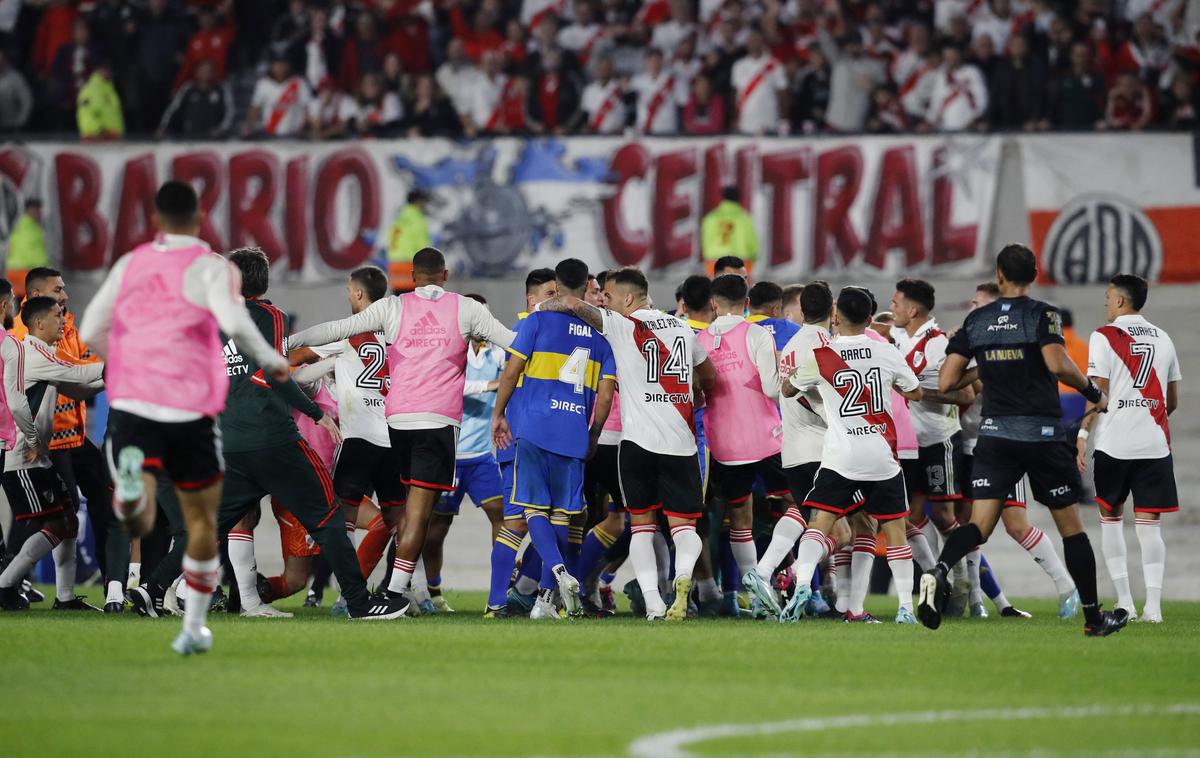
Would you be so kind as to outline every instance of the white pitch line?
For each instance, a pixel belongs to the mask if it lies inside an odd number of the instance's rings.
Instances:
[[[1029,720],[1053,718],[1078,718],[1191,715],[1200,715],[1200,703],[1179,703],[1165,705],[1083,706],[1077,707],[996,709],[932,711],[885,714],[865,714],[803,719],[753,724],[727,724],[674,730],[646,736],[636,740],[629,746],[629,754],[635,758],[695,758],[695,754],[685,748],[691,744],[717,739],[856,728],[964,721]]]

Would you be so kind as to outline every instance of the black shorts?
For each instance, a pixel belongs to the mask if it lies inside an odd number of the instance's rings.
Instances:
[[[956,469],[956,475],[959,491],[965,501],[973,501],[974,495],[971,481],[974,459],[974,454],[964,454],[961,459],[960,464]],[[1007,495],[1003,503],[1003,507],[1026,507],[1027,503],[1026,488],[1023,477]]]
[[[109,414],[106,453],[111,474],[115,477],[115,463],[124,447],[135,446],[142,451],[144,457],[143,470],[156,475],[163,470],[178,489],[186,491],[200,490],[219,482],[223,475],[223,458],[221,450],[219,428],[213,418],[207,417],[192,421],[172,423],[155,421],[113,408]]]
[[[1033,498],[1052,509],[1078,504],[1083,486],[1076,463],[1075,446],[1063,441],[1035,442],[1018,441],[981,435],[975,450],[972,475],[972,493],[975,500],[998,500],[1005,502],[1012,500],[1013,491],[1027,473]]]
[[[1111,512],[1122,506],[1132,492],[1135,512],[1154,513],[1165,513],[1179,511],[1179,503],[1173,465],[1173,457],[1169,455],[1163,458],[1123,460],[1112,457],[1098,450],[1094,454],[1094,480],[1097,502],[1106,510]]]
[[[812,488],[805,498],[803,505],[811,508],[845,516],[860,509],[879,520],[889,520],[905,517],[908,513],[907,495],[903,472],[899,472],[892,478],[879,481],[859,481],[851,480],[829,469],[822,468],[818,471]]]
[[[803,505],[805,499],[813,486],[816,475],[820,468],[820,461],[797,465],[783,470],[794,501],[806,522],[811,516],[811,507]]]
[[[737,465],[724,464],[712,459],[711,464],[718,493],[729,505],[740,505],[749,499],[757,477],[761,477],[767,497],[781,497],[788,493],[788,483],[783,471],[780,454],[777,453],[759,461]]]
[[[64,482],[53,468],[30,468],[6,472],[0,478],[15,521],[62,516],[73,501]]]
[[[962,467],[962,434],[958,432],[944,442],[919,448],[917,460],[905,460],[901,462],[910,496],[917,494],[924,495],[929,501],[938,502],[958,500],[963,497],[958,478],[958,469]]]
[[[677,456],[653,453],[628,440],[619,442],[618,459],[618,471],[623,503],[631,514],[643,514],[661,509],[665,515],[691,519],[699,517],[703,509],[703,497],[699,461],[695,455]]]
[[[587,463],[585,469],[585,493],[588,498],[601,499],[605,493],[610,499],[608,507],[610,511],[624,510],[624,506],[620,491],[620,481],[618,471],[618,452],[619,444],[597,444],[595,455]]]
[[[389,429],[394,464],[402,484],[433,490],[452,492],[455,488],[456,452],[458,428],[450,425],[429,429]]]
[[[404,506],[406,491],[395,465],[391,448],[379,446],[360,438],[348,438],[343,440],[334,464],[333,479],[335,493],[344,504],[357,506],[364,497],[374,493],[380,508]]]

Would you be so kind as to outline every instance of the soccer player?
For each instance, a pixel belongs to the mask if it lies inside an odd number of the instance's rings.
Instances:
[[[425,539],[429,519],[439,494],[454,491],[455,448],[463,411],[463,396],[468,339],[487,340],[507,349],[515,335],[494,318],[484,305],[442,288],[448,277],[443,254],[434,248],[423,248],[413,256],[415,291],[381,299],[352,317],[311,327],[291,337],[292,347],[329,344],[364,332],[382,331],[387,342],[390,383],[385,407],[392,450],[402,482],[409,487],[406,510],[387,594],[396,600],[408,592]]]
[[[618,467],[623,500],[631,516],[630,558],[644,599],[648,620],[683,620],[686,616],[693,571],[702,547],[695,525],[704,505],[693,423],[694,391],[706,391],[715,381],[715,370],[691,329],[678,319],[648,306],[648,284],[642,271],[626,267],[611,274],[604,283],[611,307],[603,311],[574,298],[546,301],[542,310],[567,310],[607,336],[614,353],[619,385],[623,388],[621,409],[623,434],[618,453]],[[675,597],[669,610],[659,592],[653,535],[657,530],[655,512],[661,509],[667,518],[675,548]]]
[[[784,289],[774,282],[762,281],[753,285],[748,291],[748,311],[747,322],[758,324],[771,333],[777,350],[781,353],[789,341],[800,329],[800,325],[784,317]]]
[[[819,469],[803,504],[812,508],[812,517],[797,549],[795,570],[798,586],[792,604],[803,608],[811,594],[810,583],[814,569],[826,554],[834,552],[835,543],[828,537],[837,519],[860,508],[879,522],[887,544],[887,555],[898,597],[897,624],[916,624],[912,611],[913,557],[905,533],[904,519],[908,510],[904,477],[896,452],[896,425],[891,413],[893,387],[907,400],[919,401],[923,394],[916,376],[895,350],[864,335],[871,319],[872,299],[860,288],[844,288],[837,298],[835,325],[839,335],[827,345],[816,347],[790,375],[786,395],[815,388],[819,391],[827,424]]]
[[[961,465],[962,437],[957,407],[974,401],[974,390],[970,386],[944,394],[938,391],[938,373],[944,360],[949,339],[939,327],[932,313],[935,306],[935,289],[925,280],[906,278],[897,282],[891,305],[894,326],[891,335],[905,360],[921,382],[923,394],[920,402],[910,403],[909,409],[918,445],[917,459],[903,461],[911,506],[908,534],[918,564],[925,570],[932,568],[935,558],[927,539],[916,524],[925,518],[926,504],[939,531],[945,535],[957,527],[953,506],[963,498],[958,486],[957,468]],[[978,617],[983,609],[979,570],[980,554],[977,547],[967,557],[971,613]]]
[[[1126,610],[1102,611],[1097,600],[1095,557],[1081,522],[1078,505],[1082,486],[1073,451],[1062,425],[1056,378],[1078,390],[1103,413],[1107,405],[1107,396],[1072,363],[1063,346],[1061,319],[1056,309],[1027,295],[1038,273],[1035,254],[1024,245],[1010,244],[997,255],[997,280],[1002,298],[972,312],[950,341],[939,379],[939,391],[948,392],[972,382],[976,371],[983,384],[983,415],[973,468],[973,502],[971,522],[950,533],[935,567],[921,576],[918,614],[925,625],[934,630],[940,625],[949,568],[986,540],[999,520],[1003,499],[1027,472],[1035,498],[1049,507],[1063,541],[1066,564],[1078,590],[1085,617],[1085,635],[1106,636],[1121,630],[1129,620]],[[977,370],[967,371],[970,359],[977,361]]]
[[[1161,515],[1179,510],[1173,464],[1168,416],[1178,408],[1179,385],[1182,376],[1176,351],[1169,334],[1140,315],[1148,296],[1147,280],[1132,274],[1118,274],[1111,279],[1105,295],[1105,309],[1109,324],[1093,332],[1089,340],[1088,376],[1110,397],[1106,415],[1086,414],[1076,442],[1080,472],[1086,471],[1086,448],[1089,435],[1095,433],[1094,476],[1097,502],[1101,505],[1102,552],[1118,595],[1118,606],[1132,618],[1138,618],[1129,585],[1122,517],[1126,500],[1132,495],[1136,520],[1135,531],[1141,547],[1146,594],[1141,621],[1162,623],[1161,598],[1166,552],[1161,532]]]
[[[443,497],[435,508],[423,551],[423,557],[432,604],[436,612],[453,612],[441,591],[442,550],[445,538],[465,496],[469,496],[473,504],[485,513],[491,525],[491,543],[495,542],[503,522],[503,489],[498,464],[493,453],[491,427],[499,379],[507,356],[503,349],[481,341],[474,341],[471,346],[467,359],[463,420],[456,451],[456,473],[457,489]],[[486,306],[488,301],[480,295],[468,294],[470,298]]]
[[[584,322],[567,313],[535,312],[526,319],[510,349],[513,355],[502,374],[492,415],[492,437],[500,449],[515,443],[512,503],[523,507],[528,530],[542,560],[543,568],[539,596],[530,614],[531,619],[560,618],[553,604],[552,594],[555,583],[569,617],[580,614],[579,582],[567,570],[562,553],[566,548],[570,517],[582,511],[585,460],[592,453],[611,408],[616,370],[608,343]],[[577,259],[565,259],[554,268],[559,296],[582,299],[586,289],[587,265]],[[519,378],[522,384],[519,433],[514,437],[503,415]]]
[[[753,536],[753,511],[749,504],[756,477],[762,477],[768,498],[781,499],[789,494],[780,459],[782,430],[777,399],[779,391],[778,359],[772,334],[763,327],[744,318],[748,290],[745,278],[728,273],[712,280],[712,297],[716,318],[710,326],[697,335],[697,341],[706,352],[716,372],[715,383],[705,394],[705,430],[714,462],[713,467],[721,497],[728,506],[731,546],[739,575],[748,590],[747,580],[758,579],[755,569],[758,558]]]
[[[288,380],[287,362],[263,339],[242,304],[239,272],[197,238],[201,219],[196,191],[187,183],[172,180],[161,187],[155,198],[157,237],[119,259],[85,311],[79,337],[107,359],[107,386],[111,407],[107,451],[116,479],[114,511],[136,537],[151,531],[156,514],[156,472],[165,469],[175,483],[187,525],[188,545],[182,566],[189,591],[182,631],[171,646],[182,655],[210,651],[213,637],[205,624],[209,603],[220,576],[215,523],[224,478],[215,419],[224,406],[229,384],[220,330],[232,336],[276,381]]]
[[[115,521],[112,511],[112,480],[103,454],[86,436],[86,404],[60,393],[54,412],[54,429],[48,456],[72,497],[71,517],[79,510],[81,490],[86,503],[89,520],[96,539],[96,556],[104,576],[107,594],[104,610],[111,614],[124,610],[124,582],[128,572],[130,551],[129,536]],[[63,311],[65,320],[63,337],[54,345],[57,358],[70,363],[92,363],[100,360],[79,337],[74,315],[68,308],[69,298],[61,272],[50,268],[33,268],[27,274],[25,280],[25,299],[46,295],[55,300]],[[26,324],[18,315],[13,324],[12,333],[20,341],[28,332]]]
[[[1025,487],[1023,481],[1015,485],[1013,491],[1006,495],[1001,518],[1009,535],[1024,549],[1055,583],[1060,601],[1060,618],[1074,617],[1078,612],[1078,598],[1074,583],[1052,544],[1038,527],[1031,525],[1026,512]],[[963,513],[957,516],[960,524],[968,521],[974,495],[971,484],[975,448],[978,440],[982,405],[982,382],[975,380],[976,396],[970,406],[960,410],[960,420],[963,430],[963,451],[962,464],[959,470],[959,487],[963,495]],[[1031,614],[1012,606],[997,585],[988,591],[990,583],[981,573],[981,584],[991,597],[1002,617],[1031,618]],[[1001,297],[998,285],[993,281],[978,285],[968,310],[974,310]],[[987,568],[986,557],[981,556],[981,567]]]
[[[21,432],[12,451],[4,456],[3,490],[14,515],[14,523],[26,528],[18,534],[27,534],[14,558],[0,575],[0,609],[20,610],[28,607],[28,601],[18,593],[23,579],[42,556],[53,551],[56,580],[56,598],[52,609],[100,611],[75,594],[76,551],[79,523],[70,494],[47,454],[53,431],[54,411],[60,391],[84,400],[103,388],[103,363],[75,364],[56,358],[54,345],[64,336],[65,318],[60,305],[51,297],[39,296],[26,299],[20,312],[28,331],[23,342],[4,341],[5,395]],[[18,548],[15,538],[11,547]]]
[[[366,331],[329,345],[294,348],[288,352],[291,364],[312,364],[332,358],[339,428],[343,440],[332,471],[334,491],[341,503],[347,536],[354,540],[361,502],[373,494],[379,509],[380,524],[371,519],[362,543],[358,545],[360,569],[365,576],[374,568],[386,546],[388,533],[398,525],[405,501],[405,490],[391,453],[385,410],[389,381],[386,343],[381,332]],[[388,279],[382,268],[367,266],[352,271],[347,280],[347,296],[351,313],[356,314],[388,296]]]
[[[746,263],[742,258],[730,255],[719,258],[713,263],[712,278],[714,279],[720,276],[728,274],[734,274],[742,277],[748,280],[749,276],[749,269]]]

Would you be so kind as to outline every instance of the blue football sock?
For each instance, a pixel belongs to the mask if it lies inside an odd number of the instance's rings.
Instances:
[[[990,567],[985,556],[981,554],[980,567],[980,586],[989,599],[995,599],[1002,591],[995,578],[994,572]]]
[[[584,540],[584,525],[569,525],[567,530],[566,539],[566,546],[564,554],[565,563],[568,573],[577,578],[578,578],[579,560],[582,549],[582,544]]]
[[[491,556],[491,577],[488,603],[489,607],[500,607],[506,604],[507,592],[519,548],[523,537],[506,527],[502,526],[493,545]]]
[[[536,581],[540,580],[542,565],[541,557],[537,550],[535,545],[529,543],[524,553],[518,575],[518,579],[522,577],[527,577]]]
[[[542,569],[539,574],[541,587],[554,586],[553,580],[547,585],[547,577],[551,576],[550,571],[553,567],[563,563],[555,528],[550,522],[548,514],[528,509],[525,513],[531,539],[541,557]]]
[[[815,568],[810,586],[813,592],[816,593],[820,592],[822,581],[822,573],[821,566],[819,563]]]
[[[599,579],[600,583],[608,585],[612,584],[616,577],[616,573],[610,573],[605,571],[600,574]]]
[[[616,541],[612,536],[597,527],[589,531],[584,540],[576,566],[579,573],[575,577],[580,580],[582,592],[582,586],[596,569],[598,565],[605,556],[608,549]]]
[[[720,533],[719,552],[722,591],[729,592],[738,590],[740,585],[737,568],[737,563],[732,551],[729,532],[724,530]]]

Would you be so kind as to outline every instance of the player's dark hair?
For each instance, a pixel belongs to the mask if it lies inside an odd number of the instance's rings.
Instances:
[[[815,281],[802,288],[799,298],[801,310],[806,323],[815,323],[824,321],[830,317],[833,306],[833,296],[828,284],[822,281]]]
[[[918,304],[923,310],[926,315],[935,308],[935,290],[932,284],[923,280],[912,278],[904,278],[896,283],[896,290],[909,300]]]
[[[229,253],[228,258],[240,271],[242,280],[241,295],[246,298],[258,298],[265,294],[269,288],[269,261],[264,251],[257,247],[243,247]]]
[[[870,316],[874,316],[878,310],[878,303],[873,293],[869,288],[861,286],[851,286],[850,288],[859,290],[866,295],[870,302]]]
[[[1027,285],[1033,283],[1037,276],[1037,263],[1035,255],[1030,248],[1022,244],[1014,243],[1005,246],[998,254],[996,260],[996,267],[1004,276],[1007,281],[1017,285]]]
[[[555,266],[554,273],[560,289],[573,293],[577,293],[585,289],[589,277],[587,264],[580,259],[570,258],[561,261]]]
[[[782,305],[783,299],[783,288],[779,285],[773,282],[765,281],[760,281],[750,288],[748,292],[749,304],[751,308],[760,309],[777,302]]]
[[[43,207],[43,202],[41,198],[35,197],[30,197],[25,200],[24,206],[25,210]]]
[[[555,281],[556,277],[555,270],[548,268],[538,268],[530,271],[527,275],[525,281],[526,295],[531,294],[548,282]]]
[[[743,303],[747,295],[747,286],[744,278],[735,274],[728,274],[715,277],[711,287],[713,297],[731,305]]]
[[[1120,290],[1122,294],[1131,300],[1134,311],[1141,311],[1148,298],[1148,283],[1146,279],[1133,274],[1117,274],[1110,279],[1110,285]]]
[[[697,312],[702,311],[709,306],[712,296],[712,281],[701,275],[690,275],[680,286],[680,296],[677,300],[681,299],[689,311]]]
[[[431,247],[424,247],[413,256],[413,273],[428,276],[436,276],[442,274],[446,269],[445,259],[441,251]]]
[[[36,320],[46,315],[57,306],[57,301],[53,298],[46,296],[36,296],[25,300],[21,307],[20,314],[22,322],[29,328],[33,326]]]
[[[482,295],[477,293],[469,293],[463,296],[465,297],[474,300],[479,303],[486,306],[487,302],[486,298]]]
[[[842,289],[837,298],[837,308],[840,318],[854,326],[860,326],[868,323],[872,315],[871,301],[865,290],[860,287],[847,287]]]
[[[58,278],[62,276],[61,271],[48,267],[35,267],[27,272],[24,283],[25,293],[35,289],[40,290],[43,283],[47,280],[53,278]]]
[[[732,185],[729,185],[722,188],[722,196],[723,200],[727,201],[740,202],[740,192],[736,186]]]
[[[714,268],[714,276],[720,276],[722,271],[729,270],[735,270],[745,268],[745,263],[742,258],[735,256],[722,256],[715,261]]]
[[[373,302],[380,300],[387,295],[389,288],[388,276],[383,270],[376,266],[364,266],[350,272],[349,279],[362,287],[366,292],[368,298]]]
[[[194,188],[189,183],[177,180],[169,180],[162,185],[155,196],[155,209],[160,219],[167,225],[173,227],[179,227],[186,226],[194,222],[199,211],[199,198]]]
[[[1000,292],[999,285],[995,282],[984,282],[976,286],[976,292],[983,292],[991,296],[996,298],[1000,297]]]
[[[1063,328],[1073,328],[1074,322],[1073,312],[1069,309],[1064,307],[1059,307],[1059,312]]]
[[[0,300],[13,296],[13,285],[6,279],[0,277]]]
[[[609,274],[609,280],[615,284],[631,287],[643,295],[648,294],[648,283],[644,274],[641,270],[635,267],[624,267],[614,271]]]
[[[601,270],[596,276],[597,283],[599,288],[603,290],[610,275],[610,270]]]

